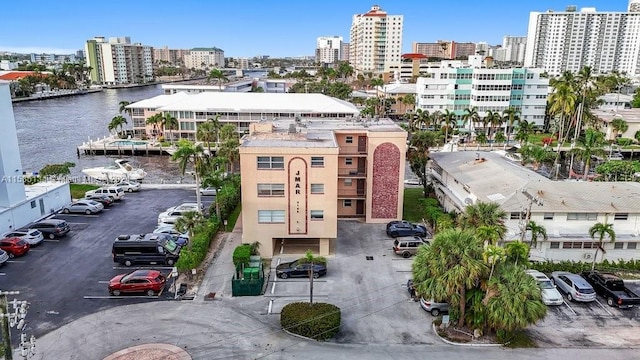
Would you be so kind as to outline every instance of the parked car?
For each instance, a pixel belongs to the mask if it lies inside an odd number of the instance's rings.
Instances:
[[[162,224],[155,229],[152,233],[159,233],[168,234],[172,236],[174,241],[183,248],[188,242],[189,240],[189,234],[186,232],[182,233],[175,229],[172,224]]]
[[[410,179],[405,179],[404,182],[405,185],[412,185],[417,186],[422,185],[422,180],[418,178],[408,178]]]
[[[539,271],[531,269],[533,270],[525,270],[525,272],[534,278],[538,284],[539,288],[540,288],[543,302],[547,305],[562,305],[564,302],[562,296],[550,279],[546,275]]]
[[[412,237],[395,238],[394,243],[393,250],[396,255],[401,255],[405,258],[408,258],[416,254],[419,247],[423,245],[429,245],[429,242],[418,236]]]
[[[62,208],[62,212],[66,214],[71,213],[84,213],[88,215],[98,213],[102,211],[104,207],[101,203],[91,200],[80,200],[65,206]]]
[[[17,229],[19,230],[12,231],[4,234],[0,236],[0,238],[4,238],[17,237],[22,239],[26,241],[31,246],[36,246],[40,244],[44,240],[44,236],[42,232],[36,229]]]
[[[551,278],[554,283],[561,291],[565,293],[569,301],[590,302],[596,300],[596,294],[593,288],[584,278],[579,275],[563,271],[557,271],[552,273],[552,277]]]
[[[427,237],[428,232],[425,226],[420,224],[414,224],[404,220],[400,221],[392,221],[387,224],[386,228],[386,232],[388,236],[395,238],[401,236],[419,236],[424,238]]]
[[[113,186],[109,186],[107,187],[103,187],[85,192],[85,197],[86,197],[93,194],[102,194],[110,196],[113,200],[117,201],[123,199],[125,195],[124,191],[121,187]]]
[[[132,192],[136,192],[140,191],[141,187],[141,183],[133,181],[124,181],[124,180],[113,185],[121,188],[125,191],[130,193]]]
[[[160,271],[154,270],[136,270],[126,274],[117,275],[109,281],[108,290],[111,295],[118,296],[127,293],[143,293],[150,297],[160,293],[165,288],[166,280],[165,276]]]
[[[438,316],[442,313],[448,313],[449,309],[449,304],[445,302],[438,302],[430,300],[426,300],[424,297],[420,297],[419,301],[422,309],[432,314],[432,316]],[[412,279],[407,280],[407,288],[409,295],[416,300],[418,295],[415,291],[414,283]]]
[[[29,251],[30,247],[28,243],[24,240],[16,237],[12,237],[10,238],[6,238],[0,239],[0,249],[1,249],[7,252],[9,257],[12,258],[17,256],[21,256],[25,254]]]
[[[276,268],[276,275],[281,278],[284,279],[291,277],[308,277],[311,269],[311,264],[305,261],[306,259],[300,259],[298,260],[279,264]],[[313,277],[316,278],[326,275],[327,271],[327,268],[325,264],[318,263],[313,265]]]
[[[597,294],[605,298],[609,306],[616,306],[620,308],[630,308],[636,305],[640,304],[640,296],[628,288],[626,286],[623,280],[614,274],[606,273],[601,273],[597,271],[584,271],[581,275],[593,288]]]
[[[158,215],[158,224],[174,224],[178,218],[182,216],[185,213],[191,211],[198,211],[198,207],[196,203],[185,203],[175,207],[170,208],[164,212]]]
[[[111,206],[114,202],[114,201],[110,196],[103,194],[95,194],[95,193],[88,196],[87,196],[83,199],[80,200],[90,200],[98,202],[102,204],[105,208]]]
[[[206,187],[204,188],[200,188],[199,191],[201,195],[206,196],[216,196],[217,192],[217,189],[214,187]]]
[[[65,236],[71,229],[67,222],[61,219],[45,219],[29,225],[29,228],[37,229],[41,231],[43,235],[51,239],[59,238]]]
[[[9,260],[9,256],[7,252],[1,249],[0,250],[0,265],[3,265]]]

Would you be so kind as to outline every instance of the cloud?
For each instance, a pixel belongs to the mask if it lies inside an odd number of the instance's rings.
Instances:
[[[0,52],[4,51],[14,53],[25,54],[29,54],[33,53],[40,54],[44,53],[49,54],[53,53],[54,54],[66,55],[67,54],[75,54],[78,49],[69,49],[46,47],[39,47],[35,46],[31,47],[21,47],[5,46],[0,44]]]

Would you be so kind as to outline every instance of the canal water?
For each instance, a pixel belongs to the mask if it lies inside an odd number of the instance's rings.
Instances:
[[[16,103],[13,106],[23,169],[27,173],[37,172],[48,164],[72,162],[77,165],[71,169],[73,179],[79,181],[84,176],[81,171],[85,168],[111,165],[118,156],[109,156],[99,155],[95,156],[77,155],[76,148],[90,138],[94,140],[109,135],[107,127],[112,118],[118,115],[120,101],[134,102],[162,94],[162,88],[158,85],[124,89],[106,89],[101,92],[83,95],[35,101]],[[161,183],[194,182],[189,175],[183,178],[176,163],[170,161],[168,156],[123,156],[135,166],[143,168],[148,174],[143,182],[150,183]],[[126,114],[122,114],[130,121],[125,129],[132,127],[131,121]]]

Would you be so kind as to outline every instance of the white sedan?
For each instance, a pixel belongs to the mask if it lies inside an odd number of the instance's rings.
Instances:
[[[35,246],[41,243],[44,239],[44,235],[39,230],[35,229],[21,229],[17,230],[3,234],[0,238],[5,238],[16,237],[20,238],[24,240],[32,246]]]
[[[135,192],[140,191],[141,187],[141,184],[137,182],[133,181],[121,181],[116,184],[114,184],[114,186],[121,187],[124,191],[129,192]]]
[[[214,187],[207,187],[205,188],[200,188],[199,191],[201,195],[206,196],[216,196],[217,192],[217,189]]]

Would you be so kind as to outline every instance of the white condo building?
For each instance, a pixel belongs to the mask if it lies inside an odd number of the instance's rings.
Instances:
[[[103,37],[97,37],[87,41],[85,45],[85,51],[87,59],[87,65],[91,67],[90,76],[92,82],[96,84],[109,85],[114,85],[140,83],[145,83],[153,80],[153,48],[139,43],[132,44],[129,37],[124,37],[110,38],[107,40]]]
[[[503,38],[502,49],[504,49],[504,58],[502,61],[522,63],[524,62],[526,48],[527,36],[504,36]]]
[[[428,68],[427,72],[431,77],[418,77],[416,88],[417,109],[427,110],[431,113],[437,111],[443,112],[447,110],[454,112],[458,117],[460,126],[465,109],[476,107],[480,117],[484,117],[487,111],[502,112],[510,107],[520,110],[520,118],[538,126],[543,126],[546,105],[549,88],[549,79],[540,76],[542,70],[538,69],[516,68],[483,68],[479,66],[478,61],[470,57],[469,64],[465,65],[460,62],[451,62],[443,61],[440,68]],[[479,124],[467,124],[473,130]]]
[[[224,51],[218,48],[214,47],[212,48],[194,48],[188,51],[188,54],[185,54],[183,59],[185,67],[189,69],[221,68],[225,66]]]
[[[359,73],[366,72],[380,73],[389,71],[392,65],[397,66],[401,62],[403,23],[403,15],[389,15],[378,6],[374,5],[367,13],[353,15],[350,34],[349,57],[349,61],[352,67]]]
[[[565,71],[577,72],[584,66],[590,66],[596,73],[623,72],[631,76],[640,75],[640,12],[638,0],[630,0],[628,12],[597,12],[595,8],[583,8],[578,11],[575,6],[570,6],[564,11],[530,12],[525,60],[525,67],[541,68],[553,76],[559,75]]]
[[[325,36],[323,37],[318,37],[316,45],[316,62],[324,64],[332,64],[340,61],[342,54],[342,48],[343,38],[340,36]]]

